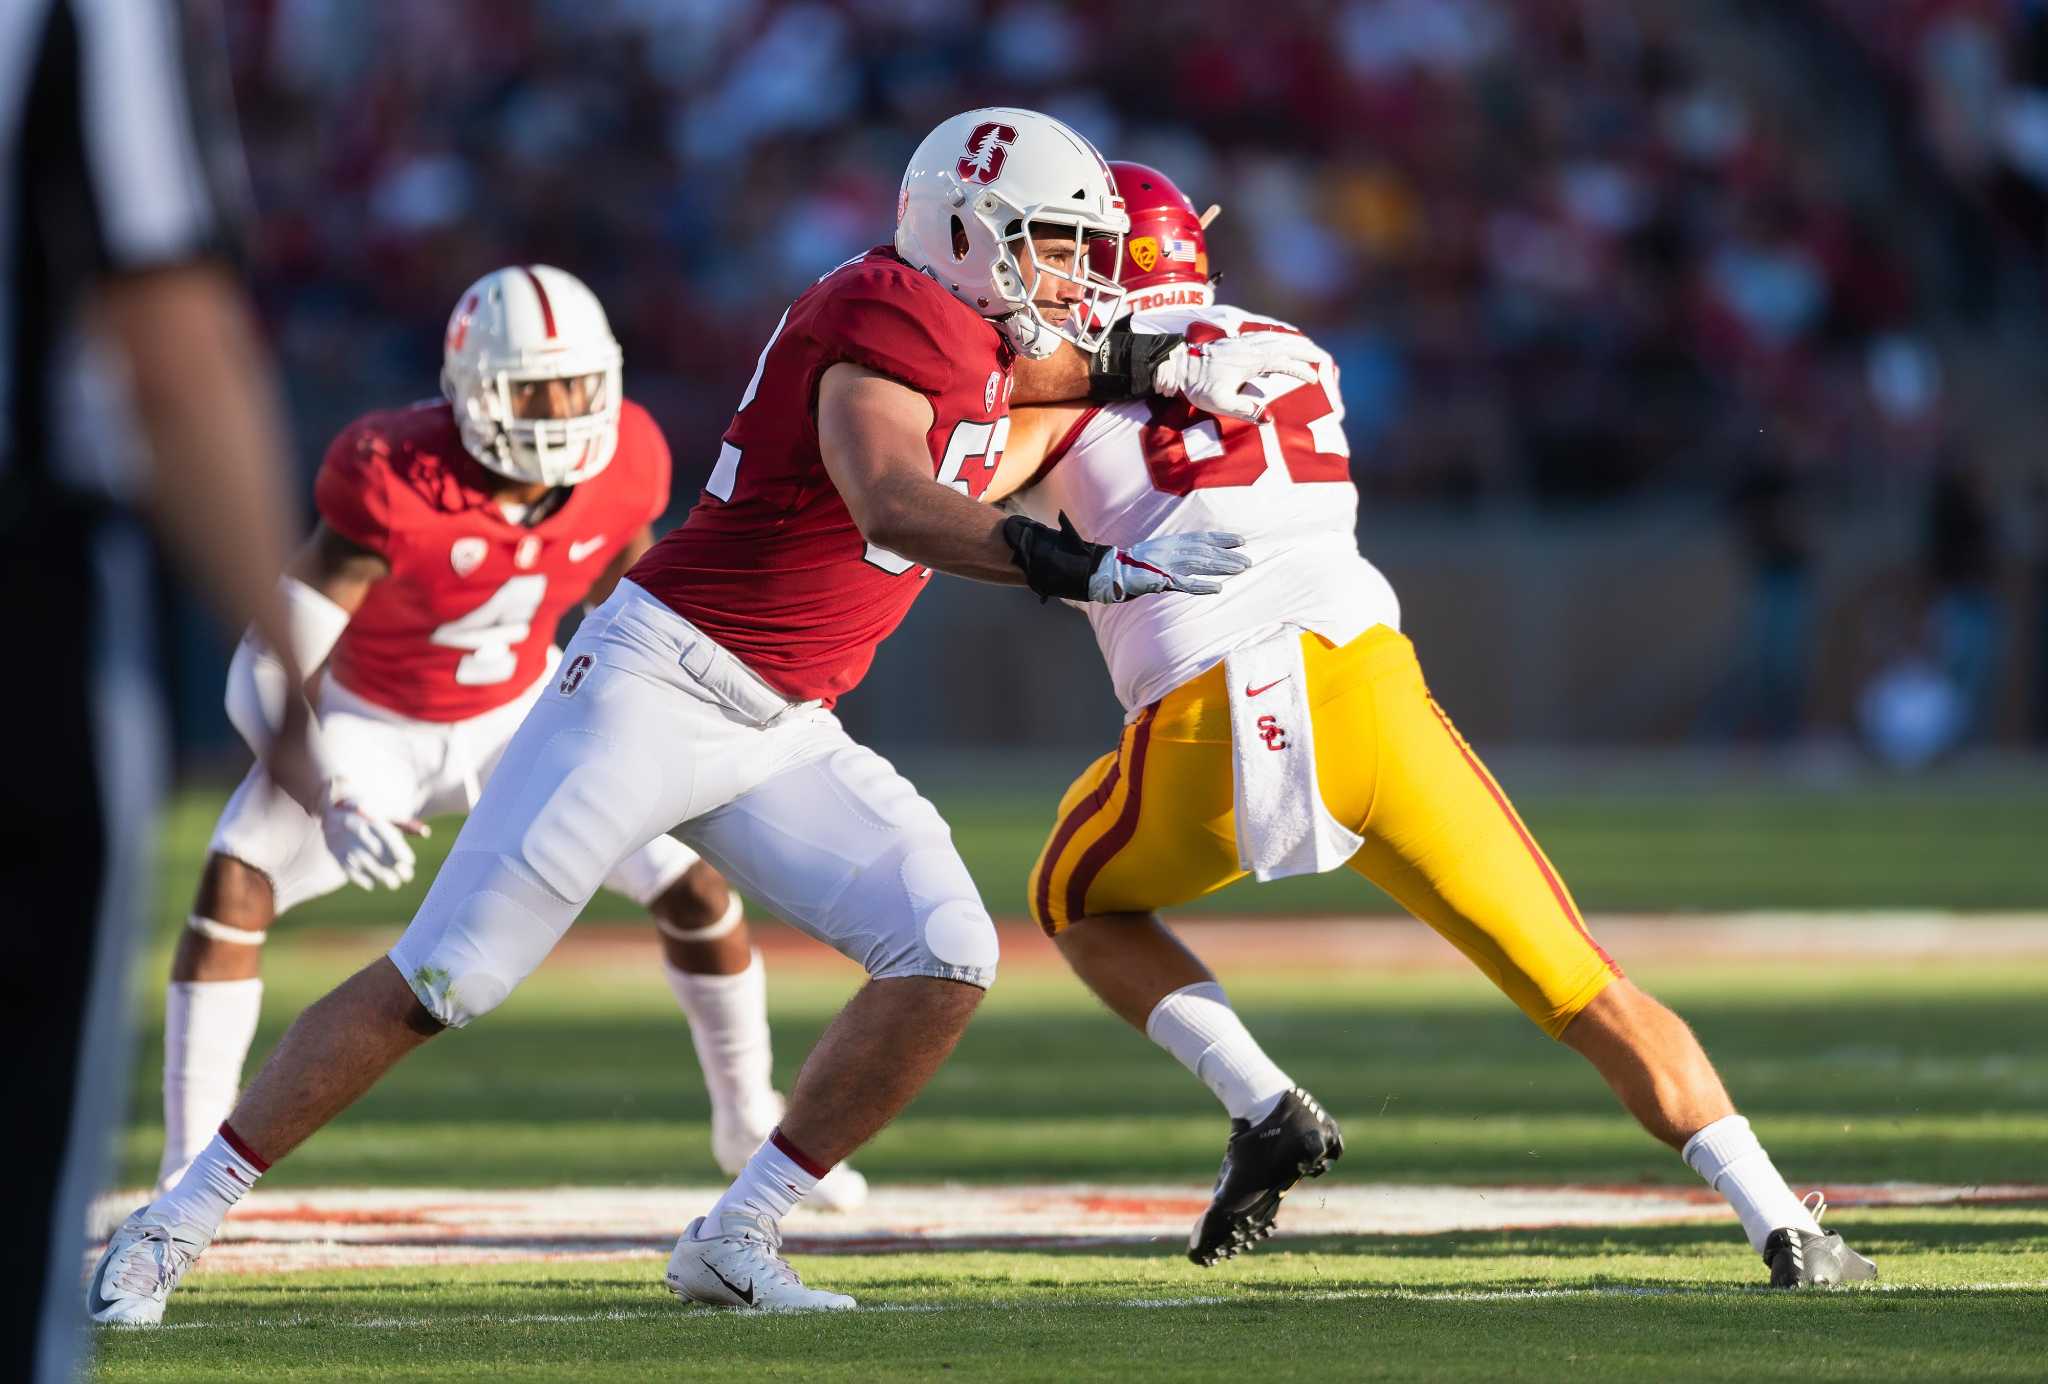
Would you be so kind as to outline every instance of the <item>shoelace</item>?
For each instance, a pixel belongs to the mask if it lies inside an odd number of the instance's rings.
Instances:
[[[118,1267],[112,1276],[115,1286],[129,1293],[154,1296],[175,1282],[192,1258],[192,1253],[172,1239],[166,1230],[154,1227],[144,1231],[120,1260]],[[133,1252],[146,1247],[147,1253]]]
[[[779,1227],[764,1216],[749,1221],[746,1228],[736,1238],[756,1241],[763,1247],[770,1269],[797,1286],[803,1286],[800,1274],[781,1256],[782,1237]]]
[[[1823,1193],[1818,1190],[1810,1191],[1800,1202],[1807,1210],[1817,1225],[1827,1210],[1827,1203]]]

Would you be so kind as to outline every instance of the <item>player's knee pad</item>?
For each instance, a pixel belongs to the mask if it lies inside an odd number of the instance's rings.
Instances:
[[[944,832],[898,837],[889,850],[860,871],[834,904],[833,934],[856,942],[860,954],[848,950],[874,979],[927,976],[958,980],[984,988],[992,985],[1000,952],[994,925],[959,854]]]
[[[427,1012],[443,1025],[457,1029],[494,1009],[544,960],[575,917],[577,908],[555,896],[552,886],[530,877],[515,860],[488,851],[458,851],[448,859],[418,914],[389,954]]]

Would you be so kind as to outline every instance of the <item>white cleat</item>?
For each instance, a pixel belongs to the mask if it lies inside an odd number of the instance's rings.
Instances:
[[[736,1111],[714,1106],[712,1117],[712,1145],[715,1162],[727,1175],[736,1177],[778,1124],[786,1107],[783,1095],[772,1091],[768,1098]],[[867,1178],[845,1162],[834,1166],[805,1199],[805,1203],[826,1211],[847,1212],[860,1208],[870,1197]]]
[[[795,1270],[780,1256],[781,1232],[769,1218],[728,1211],[713,1238],[698,1238],[704,1227],[704,1217],[693,1221],[679,1239],[667,1267],[666,1283],[680,1300],[754,1311],[808,1311],[853,1309],[857,1301],[851,1296],[807,1288]]]
[[[155,1325],[161,1322],[167,1297],[193,1261],[204,1251],[210,1239],[150,1218],[150,1207],[145,1206],[134,1213],[114,1232],[88,1283],[86,1298],[88,1314],[94,1322],[131,1325]]]

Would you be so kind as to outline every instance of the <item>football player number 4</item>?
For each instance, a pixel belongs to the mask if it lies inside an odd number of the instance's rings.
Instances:
[[[455,668],[455,682],[465,686],[493,685],[511,679],[517,670],[516,647],[527,639],[546,590],[547,578],[543,573],[512,576],[478,607],[434,630],[430,641],[437,645],[467,651]]]
[[[937,482],[971,494],[971,490],[961,473],[969,461],[978,459],[991,469],[999,463],[1011,423],[1007,416],[990,422],[961,422],[954,428],[936,474]],[[731,501],[743,452],[729,443],[722,443],[720,454],[706,485],[706,492],[723,501]],[[918,564],[872,542],[864,551],[864,560],[894,576],[909,571]],[[744,412],[756,396],[769,352],[786,324],[787,309],[763,348],[736,412]]]

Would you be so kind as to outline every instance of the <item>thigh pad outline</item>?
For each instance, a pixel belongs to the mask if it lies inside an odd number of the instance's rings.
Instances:
[[[621,751],[605,736],[574,730],[560,732],[541,750],[528,781],[535,784],[554,782],[545,802],[539,806],[519,841],[518,856],[562,900],[579,903],[588,899],[617,864],[653,834],[646,822],[659,797],[658,769],[643,760],[638,773],[629,773],[618,761]]]

